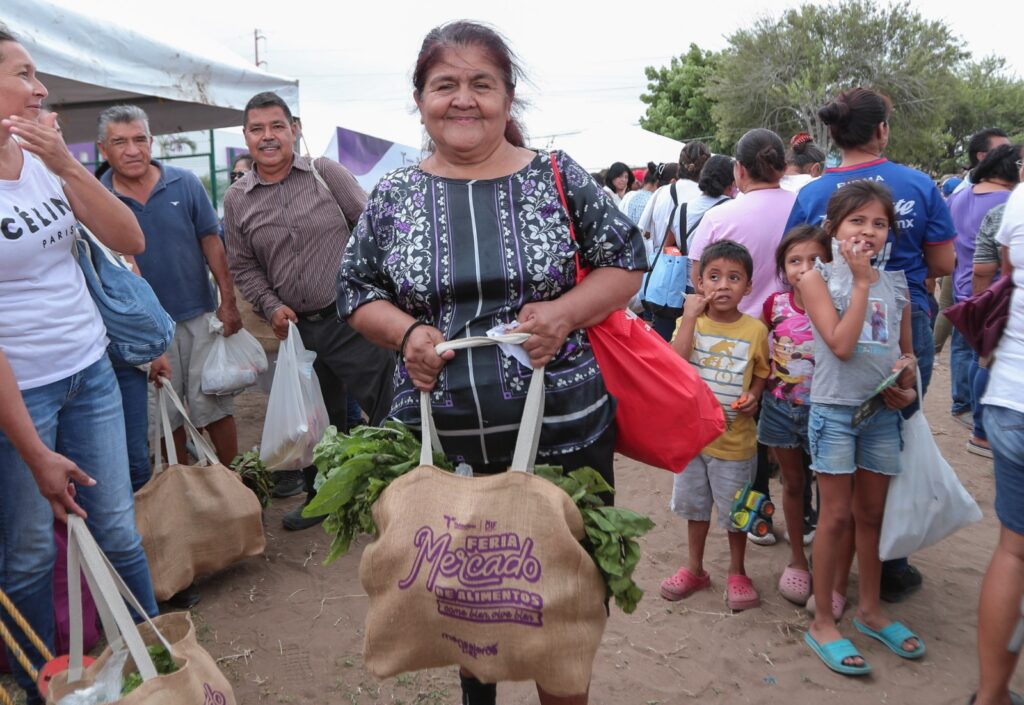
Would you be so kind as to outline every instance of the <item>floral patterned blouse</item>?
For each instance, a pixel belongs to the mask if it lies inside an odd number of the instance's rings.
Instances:
[[[586,266],[646,270],[648,266],[640,233],[582,167],[562,153],[555,152],[579,244],[571,238],[568,217],[556,190],[550,155],[540,152],[526,167],[506,177],[484,180],[449,179],[428,174],[417,166],[404,167],[386,175],[372,191],[365,210],[347,246],[338,279],[338,309],[345,318],[366,302],[383,300],[439,329],[447,339],[483,335],[495,325],[512,322],[525,303],[555,299],[575,285],[577,248]],[[461,350],[444,366],[432,395],[433,415],[444,450],[449,457],[472,464],[509,463],[514,447],[531,370],[495,347]],[[614,403],[605,388],[585,330],[575,330],[545,370],[545,413],[539,455],[548,456],[573,452],[592,444],[614,420]],[[416,429],[420,426],[418,397],[403,363],[396,366],[392,415]]]

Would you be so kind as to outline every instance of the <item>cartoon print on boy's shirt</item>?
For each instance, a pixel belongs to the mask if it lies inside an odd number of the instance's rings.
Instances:
[[[695,331],[693,350],[688,360],[696,367],[700,376],[713,392],[723,408],[727,423],[731,423],[737,415],[737,411],[731,405],[743,395],[744,375],[750,355],[750,345],[749,341],[702,333]]]

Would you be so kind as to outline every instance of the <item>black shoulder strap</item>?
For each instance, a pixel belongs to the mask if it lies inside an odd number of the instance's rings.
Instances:
[[[673,182],[670,187],[670,194],[674,205],[664,233],[660,249],[664,248],[671,233],[671,229],[672,225],[675,221],[675,217],[679,206],[678,198],[676,188],[676,182]]]

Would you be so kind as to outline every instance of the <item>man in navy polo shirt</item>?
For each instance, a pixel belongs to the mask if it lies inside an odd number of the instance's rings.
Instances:
[[[237,455],[237,439],[232,398],[201,393],[201,370],[217,333],[210,333],[207,315],[213,311],[224,325],[223,335],[230,336],[242,328],[234,297],[233,284],[219,232],[219,220],[199,179],[192,172],[151,160],[152,139],[146,113],[136,106],[122,105],[106,109],[99,117],[98,144],[101,154],[109,162],[111,169],[102,175],[101,182],[133,210],[146,238],[146,251],[135,258],[142,276],[150,283],[161,304],[178,324],[175,338],[167,353],[172,369],[171,385],[186,402],[192,422],[209,433],[219,458],[226,463]],[[185,458],[185,434],[181,417],[171,410],[174,441],[179,458]],[[208,276],[211,271],[221,295],[219,304]]]

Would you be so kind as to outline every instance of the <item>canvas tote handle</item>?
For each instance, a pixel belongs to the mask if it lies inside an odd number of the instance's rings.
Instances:
[[[168,465],[177,465],[179,461],[174,443],[166,402],[168,398],[182,416],[186,432],[192,441],[198,456],[199,465],[221,464],[214,449],[193,424],[189,418],[180,399],[171,386],[170,382],[167,378],[161,377],[161,386],[156,389],[159,418],[167,445]],[[162,471],[159,431],[159,427],[153,427],[156,429],[151,443],[156,463],[157,472]]]
[[[127,648],[143,680],[147,681],[157,676],[156,669],[140,633],[125,604],[126,600],[149,625],[164,647],[171,653],[171,645],[157,628],[105,555],[101,551],[81,518],[71,514],[67,523],[68,545],[68,596],[70,624],[70,645],[68,683],[75,683],[83,678],[83,633],[81,583],[80,576],[83,569],[103,626],[104,633],[112,650]]]
[[[532,472],[539,442],[544,410],[544,368],[533,368],[524,408],[523,416],[510,470],[515,471]],[[421,391],[420,397],[422,433],[420,465],[429,465],[433,464],[433,447],[440,449],[440,444],[433,421],[429,393]],[[489,337],[480,336],[460,338],[443,342],[437,345],[435,349],[439,355],[449,350],[495,345],[501,343],[522,344],[530,335],[523,333],[510,333],[504,335]]]

